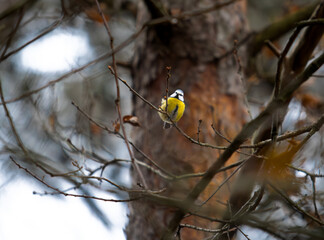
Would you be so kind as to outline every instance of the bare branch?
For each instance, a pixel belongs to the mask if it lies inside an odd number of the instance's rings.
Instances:
[[[265,41],[268,40],[272,41],[278,38],[292,29],[296,26],[296,22],[298,22],[309,18],[317,6],[319,1],[317,1],[307,7],[303,8],[298,11],[293,13],[274,23],[264,29],[255,35],[252,40],[250,46],[251,55],[254,56],[258,53],[264,44]]]
[[[78,68],[72,70],[66,73],[60,77],[54,80],[50,81],[46,84],[38,88],[25,93],[18,97],[12,99],[6,100],[7,104],[22,100],[22,99],[26,98],[43,90],[47,88],[56,84],[57,83],[62,81],[76,73],[77,73],[101,61],[105,60],[109,57],[118,52],[128,45],[142,33],[145,28],[146,27],[142,27],[141,29],[132,35],[113,50],[108,52],[89,62]],[[4,103],[2,102],[0,104],[1,105]]]
[[[323,222],[319,219],[313,216],[307,212],[302,209],[298,204],[293,201],[284,193],[279,189],[272,184],[268,182],[269,185],[283,198],[290,204],[288,205],[295,209],[302,214],[306,216],[314,221],[320,225],[324,225],[324,222]]]
[[[128,202],[136,200],[140,199],[139,198],[127,199],[123,200],[111,199],[102,198],[94,196],[85,195],[73,194],[65,192],[62,191],[57,188],[54,187],[45,182],[45,181],[34,174],[26,168],[23,167],[14,160],[13,157],[10,156],[10,158],[19,168],[24,170],[27,173],[37,180],[43,184],[47,187],[55,191],[56,192],[65,196],[68,196],[80,198],[90,199],[103,201],[116,202]]]
[[[308,66],[305,70],[290,82],[286,87],[284,91],[280,92],[277,98],[273,98],[267,106],[257,117],[246,124],[240,132],[226,149],[223,153],[210,167],[207,171],[203,178],[199,181],[193,189],[188,195],[185,201],[189,205],[193,203],[204,189],[205,189],[221,166],[225,163],[246,139],[251,136],[253,132],[279,108],[281,107],[284,102],[288,100],[295,90],[304,82],[315,72],[321,67],[324,62],[324,53],[323,53],[311,63]],[[184,212],[180,211],[177,211],[174,216],[164,233],[163,239],[170,239],[173,234],[176,230],[180,222],[184,215]]]
[[[228,229],[230,230],[214,229],[209,229],[203,228],[196,226],[188,224],[180,224],[179,227],[182,228],[190,228],[195,230],[200,231],[211,233],[220,233],[224,234],[228,232],[228,231],[232,231],[236,230],[236,228]]]
[[[13,121],[10,113],[4,100],[4,97],[2,87],[2,82],[0,78],[0,97],[3,104],[3,107],[5,111],[7,118],[10,124],[11,129],[13,133],[18,145],[24,153],[26,155],[28,155],[27,149],[25,147],[17,131]]]
[[[55,29],[63,22],[64,18],[64,16],[62,16],[62,17],[54,22],[42,31],[42,33],[41,33],[32,39],[21,46],[2,56],[1,55],[0,62],[0,63],[12,55],[15,54],[32,43],[36,41],[54,30]]]
[[[304,139],[303,141],[306,142],[314,133],[315,132],[319,131],[319,130],[324,123],[324,114],[322,114],[322,116],[314,123],[310,125],[300,129],[290,132],[288,132],[277,137],[276,141],[278,142],[281,141],[298,136],[308,132],[312,132],[310,136]],[[258,148],[264,146],[272,141],[272,139],[268,139],[252,145],[241,145],[240,148]]]

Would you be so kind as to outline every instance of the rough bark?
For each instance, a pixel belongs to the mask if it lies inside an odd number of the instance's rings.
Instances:
[[[238,66],[233,54],[226,54],[233,49],[235,40],[243,39],[247,35],[244,0],[224,8],[180,21],[176,24],[166,24],[150,27],[145,34],[136,42],[136,55],[134,60],[133,71],[134,87],[141,95],[157,106],[165,94],[166,80],[167,75],[166,66],[172,66],[169,92],[179,88],[184,91],[186,107],[185,114],[178,124],[190,137],[197,138],[199,120],[202,120],[199,137],[200,141],[223,146],[227,143],[212,130],[211,124],[228,138],[233,138],[244,123],[246,118],[246,108],[243,103],[244,91],[238,72]],[[219,155],[219,151],[192,144],[174,128],[163,130],[163,125],[156,112],[139,99],[134,97],[134,114],[139,117],[142,127],[133,133],[133,139],[138,147],[162,167],[176,175],[188,173],[205,171]],[[130,203],[129,224],[127,228],[127,239],[159,239],[165,227],[173,214],[175,210],[141,201]],[[167,187],[165,195],[180,198],[184,198],[195,184],[197,179],[170,182],[166,182],[151,172],[142,170],[150,188],[155,190]],[[171,12],[177,12],[190,11],[211,6],[215,1],[182,1],[162,1],[164,8]],[[200,201],[205,200],[217,187],[225,177],[222,172],[213,182],[202,195]],[[201,239],[204,235],[200,232],[184,229],[180,232],[182,239]],[[217,208],[224,207],[215,200],[225,201],[228,194],[224,189],[221,194],[216,194],[208,204]],[[156,11],[151,11],[151,16],[144,6],[140,6],[140,25],[150,17],[154,18],[159,15]],[[192,217],[184,219],[184,222],[200,225],[201,221]],[[133,184],[137,186],[138,178],[136,172],[133,172]],[[245,50],[240,48],[239,55],[244,62]],[[213,217],[222,216],[221,212],[213,212]],[[238,159],[235,155],[230,162]],[[143,158],[140,154],[137,158]]]

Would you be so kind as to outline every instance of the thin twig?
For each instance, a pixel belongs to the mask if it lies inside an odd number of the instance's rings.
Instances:
[[[307,212],[302,209],[299,205],[292,200],[284,193],[282,191],[272,184],[268,182],[268,183],[271,187],[272,188],[284,199],[288,202],[289,206],[290,206],[295,209],[299,212],[305,216],[306,216],[311,219],[317,223],[321,225],[324,225],[324,222],[323,222],[319,219],[313,216]]]
[[[50,81],[46,84],[36,89],[30,91],[23,94],[18,97],[7,100],[6,101],[7,104],[19,101],[32,95],[37,93],[66,79],[74,74],[79,72],[93,65],[98,62],[105,60],[109,57],[123,49],[123,48],[127,46],[135,39],[144,31],[145,27],[142,27],[142,28],[132,35],[127,39],[115,48],[114,49],[85,64],[78,68],[72,70],[64,74],[60,77],[54,80]],[[0,105],[4,104],[1,101]]]
[[[314,207],[315,215],[320,221],[321,219],[321,218],[319,214],[316,202],[316,187],[315,185],[316,179],[315,177],[311,177],[312,185],[313,194],[311,195],[313,195],[312,198]]]
[[[280,55],[278,60],[277,69],[275,80],[274,93],[274,97],[278,97],[281,87],[281,78],[283,65],[286,58],[286,56],[291,47],[301,30],[301,28],[296,28],[292,35],[290,37],[288,41]]]
[[[248,237],[248,235],[243,232],[238,226],[235,226],[238,231],[242,233],[241,234],[248,240],[252,240]]]
[[[302,141],[300,144],[302,146],[317,132],[318,132],[323,125],[324,123],[324,115],[323,113],[321,117],[320,117],[318,121],[313,124],[311,129],[307,135]]]
[[[222,150],[226,150],[227,146],[218,146],[207,143],[201,142],[196,140],[192,138],[188,135],[176,124],[171,120],[173,119],[169,119],[173,124],[174,127],[185,137],[190,141],[195,144],[200,145],[200,146],[215,149]],[[162,113],[167,114],[167,112],[163,111],[155,106],[150,102],[147,100],[137,92],[124,80],[119,77],[117,78],[128,87],[131,92],[132,92],[138,97],[142,100],[152,108],[157,111]],[[237,153],[238,153],[249,156],[254,156],[258,158],[263,158],[263,156],[257,156],[253,154],[237,151]],[[108,67],[112,74],[115,74],[111,67]],[[226,140],[230,143],[232,142],[230,140]],[[248,148],[252,148],[250,147],[245,147]]]
[[[173,16],[169,16],[169,15],[162,17],[154,19],[146,23],[147,26],[150,26],[165,23],[169,23],[167,22],[174,24],[178,23],[178,21],[183,20],[194,17],[198,16],[214,11],[218,10],[224,7],[232,4],[240,0],[231,0],[223,3],[216,3],[209,7],[181,13],[181,14]]]
[[[108,132],[109,133],[115,133],[115,131],[108,128],[108,127],[98,123],[99,122],[97,122],[85,112],[73,101],[72,100],[71,104],[76,107],[77,110],[84,115],[87,119],[98,127]]]
[[[114,186],[118,189],[125,192],[132,193],[146,193],[157,194],[161,193],[165,191],[165,189],[163,189],[156,191],[137,189],[130,189],[126,187],[119,185],[108,179],[103,177],[92,176],[78,175],[71,175],[74,177],[84,179],[95,179],[99,181],[104,181]]]
[[[184,201],[186,204],[191,205],[205,189],[212,180],[216,173],[228,160],[235,152],[246,139],[251,136],[254,131],[271,116],[273,112],[274,112],[286,102],[301,84],[308,80],[310,76],[320,68],[324,62],[324,52],[319,57],[314,60],[308,65],[304,71],[297,76],[286,86],[285,90],[280,93],[277,98],[273,98],[268,104],[264,110],[255,118],[245,125],[238,135],[234,139],[232,142],[221,155],[220,157],[216,159],[206,172],[206,173],[193,188]],[[183,211],[178,210],[174,215],[168,225],[165,229],[162,239],[170,239],[176,230],[185,214]]]
[[[61,17],[61,18],[57,20],[47,27],[46,28],[43,32],[32,39],[21,46],[2,56],[1,55],[0,62],[2,62],[3,61],[12,55],[18,52],[32,43],[36,41],[41,38],[47,34],[51,32],[55,29],[63,22],[64,16]]]
[[[174,123],[175,128],[185,137],[191,142],[198,145],[205,147],[212,148],[212,149],[225,150],[227,149],[227,146],[219,146],[211,145],[211,144],[198,141],[192,138],[188,135],[180,128],[175,124]]]
[[[198,122],[197,136],[197,141],[200,142],[200,139],[199,138],[201,130],[200,129],[202,122],[202,121],[200,118]]]
[[[314,123],[310,125],[300,129],[290,132],[288,132],[277,137],[276,142],[281,141],[286,140],[286,139],[295,137],[308,132],[312,132],[308,137],[303,140],[304,143],[316,132],[319,130],[324,123],[324,114],[322,114],[320,118]],[[241,145],[240,148],[258,148],[263,146],[271,142],[273,140],[269,139],[260,142],[256,144],[250,145]]]
[[[231,141],[217,130],[212,123],[211,126],[215,133],[229,143],[231,143]]]
[[[244,166],[244,164],[246,161],[247,160],[243,160],[243,162],[239,165],[238,166],[227,178],[223,181],[211,195],[200,205],[202,206],[208,202],[222,187],[225,183],[226,183],[237,173],[239,169],[241,169],[242,166]]]
[[[64,192],[50,185],[27,169],[28,168],[23,167],[14,160],[13,157],[10,156],[10,158],[19,168],[24,170],[27,173],[40,182],[49,188],[65,196],[68,196],[80,198],[91,199],[103,201],[116,202],[128,202],[136,200],[140,199],[139,198],[127,199],[122,200],[112,199],[101,198],[99,197],[86,195],[74,194]]]
[[[104,171],[104,169],[108,166],[114,164],[123,163],[132,163],[132,160],[113,158],[115,159],[109,160],[104,159],[93,152],[89,152],[83,149],[83,150],[78,149],[71,141],[69,138],[67,141],[70,147],[75,151],[85,156],[90,159],[103,164],[103,165],[95,169],[90,172],[90,175],[92,175],[98,171],[100,170]],[[138,165],[145,167],[163,178],[170,181],[170,180],[174,180],[175,176],[167,172],[156,164],[155,162],[146,156],[143,152],[139,151],[144,157],[144,158],[148,158],[149,161],[154,163],[153,165],[157,167],[159,169],[156,169],[153,167],[137,159],[134,161],[136,161]],[[132,142],[129,143],[135,148],[135,144],[134,146]],[[118,136],[122,138],[122,135],[118,135]]]
[[[133,93],[138,97],[144,102],[149,105],[149,106],[155,110],[160,112],[163,113],[163,111],[162,111],[157,107],[147,100],[141,95],[133,88],[128,84],[126,80],[123,79],[118,76],[118,79]],[[110,69],[111,74],[115,75],[115,74],[114,70],[110,67],[110,68],[108,67],[109,71]]]
[[[165,23],[168,22],[172,22],[175,17],[161,17],[163,18],[154,19],[146,22],[138,31],[133,34],[127,39],[116,47],[110,51],[89,62],[78,68],[72,70],[63,75],[57,79],[53,80],[42,86],[38,88],[25,93],[18,97],[7,100],[6,101],[7,104],[22,100],[23,99],[39,92],[67,78],[68,77],[89,67],[100,61],[106,60],[109,57],[118,52],[127,46],[135,40],[147,27]],[[203,14],[207,12],[214,11],[224,6],[231,4],[235,2],[235,0],[220,4],[216,4],[206,9],[195,10],[195,11],[182,14],[177,17],[179,20],[191,15],[196,16]],[[19,48],[9,54],[11,55],[17,52],[26,46],[35,41],[46,34],[47,32],[46,29],[43,33],[25,44]],[[59,25],[63,19],[59,19],[50,26],[49,26],[47,30],[55,27]],[[8,56],[9,53],[5,56],[10,57]]]
[[[4,100],[3,90],[2,89],[2,82],[0,78],[0,97],[3,104],[3,108],[4,108],[7,118],[10,124],[11,129],[13,133],[18,145],[24,153],[26,155],[28,155],[28,152],[23,143],[17,131],[10,113]]]
[[[80,113],[82,113],[87,119],[100,128],[106,131],[111,134],[114,134],[124,140],[124,136],[118,132],[116,132],[101,124],[97,122],[90,116],[86,113],[76,104],[72,101],[72,105],[74,105]],[[177,178],[176,177],[176,176],[167,171],[158,165],[154,160],[149,157],[142,151],[133,143],[130,141],[128,141],[133,148],[137,151],[146,159],[156,167],[162,172],[166,174],[171,177],[171,179]],[[72,142],[71,145],[73,146]]]
[[[208,229],[192,225],[188,224],[180,224],[180,227],[183,228],[187,228],[194,229],[194,230],[206,232],[211,233],[222,233],[224,234],[229,231],[233,231],[237,228],[230,229],[226,231],[225,231],[221,229]]]
[[[247,87],[246,82],[243,77],[243,74],[241,61],[238,55],[238,41],[236,40],[234,40],[234,47],[233,54],[238,66],[237,73],[238,74],[243,88],[244,102],[245,105],[249,116],[251,120],[253,118],[252,115],[250,108],[250,106],[247,97],[247,91],[248,91]]]
[[[190,173],[177,176],[174,177],[173,180],[179,180],[189,178],[199,177],[203,177],[205,174],[205,172],[201,172],[203,173]],[[226,171],[235,167],[237,167],[244,163],[245,161],[246,160],[242,160],[236,163],[234,163],[225,167],[221,168],[217,171],[217,173],[221,172]]]
[[[281,54],[279,49],[273,44],[272,43],[270,40],[266,40],[265,43],[268,48],[272,51],[275,56],[279,58]]]
[[[302,172],[311,177],[316,178],[324,178],[324,174],[319,174],[311,173],[303,169],[290,165],[287,167],[289,167],[297,171],[298,171]]]
[[[7,51],[10,46],[15,34],[16,34],[19,28],[21,22],[24,16],[24,6],[22,6],[19,10],[19,16],[16,24],[13,30],[8,37],[7,42],[6,41],[5,47],[0,57],[1,60],[5,55]]]
[[[272,41],[277,39],[292,29],[296,26],[296,22],[298,22],[302,20],[308,19],[314,11],[314,10],[318,5],[319,1],[315,1],[315,2],[306,7],[302,8],[297,11],[290,14],[289,14],[280,20],[273,23],[267,27],[260,31],[255,34],[254,35],[250,45],[251,49],[251,55],[254,56],[260,51],[264,44],[266,40],[268,40]]]
[[[197,216],[197,217],[205,219],[212,222],[228,223],[230,223],[230,221],[221,219],[215,218],[209,216],[203,215],[199,213],[195,212],[188,212],[188,216],[190,215]]]
[[[287,166],[289,167],[297,171],[298,171],[302,172],[306,174],[306,176],[309,176],[312,183],[313,197],[312,197],[315,213],[316,217],[320,220],[321,220],[320,213],[319,215],[318,210],[316,202],[316,188],[315,184],[316,178],[323,178],[324,176],[324,175],[320,174],[317,174],[311,173],[303,169],[295,167],[291,165]]]
[[[133,153],[131,149],[123,122],[120,106],[120,91],[119,84],[115,54],[113,53],[112,56],[112,60],[113,64],[112,68],[113,68],[115,75],[114,73],[116,87],[117,97],[115,101],[115,104],[117,109],[119,120],[120,125],[123,133],[125,143],[128,150],[129,155],[142,183],[145,189],[148,189],[148,186],[143,175],[136,162]],[[104,14],[103,13],[100,5],[98,1],[99,0],[95,0],[100,14],[102,18],[109,37],[110,39],[110,47],[112,51],[112,52],[114,52],[114,39],[112,35],[108,24]]]
[[[280,92],[282,83],[282,70],[284,66],[286,59],[286,57],[290,49],[301,30],[301,28],[296,28],[292,35],[290,37],[287,44],[285,46],[279,57],[277,65],[277,70],[275,78],[275,82],[274,86],[273,95],[276,99],[277,98]],[[277,112],[272,115],[271,134],[271,139],[276,140],[278,133],[279,121],[279,112]]]
[[[228,147],[224,146],[215,146],[207,143],[199,142],[188,135],[181,129],[175,124],[173,124],[178,131],[185,137],[193,143],[194,143],[201,146],[216,149],[224,150]],[[128,87],[131,92],[132,92],[138,97],[155,110],[159,112],[166,113],[165,111],[162,111],[151,103],[138,93],[124,80],[119,77],[117,78]],[[115,74],[115,72],[111,69],[113,68],[109,68],[109,69],[114,76]],[[170,119],[171,121],[173,120],[171,119]]]

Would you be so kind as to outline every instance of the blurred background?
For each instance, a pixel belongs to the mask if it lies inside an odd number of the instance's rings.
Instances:
[[[56,188],[73,193],[101,197],[109,199],[126,199],[127,195],[116,191],[104,182],[96,185],[84,184],[86,180],[67,177],[49,176],[37,165],[44,167],[55,173],[65,173],[81,168],[82,173],[97,176],[103,176],[123,186],[131,187],[129,156],[123,140],[117,134],[111,134],[94,124],[71,104],[72,101],[97,122],[114,130],[118,116],[115,108],[116,90],[114,78],[106,66],[112,64],[110,55],[110,40],[95,2],[88,0],[77,1],[53,0],[0,0],[0,78],[3,94],[15,128],[22,143],[37,163],[25,159],[22,147],[17,144],[17,135],[13,134],[12,127],[2,106],[0,112],[0,238],[5,240],[24,239],[126,239],[123,230],[127,222],[127,203],[106,202],[63,196],[46,187],[17,166],[10,160],[10,156],[48,183]],[[312,80],[306,84],[290,105],[290,110],[283,126],[283,131],[290,129],[292,122],[302,125],[305,120],[316,119],[323,108],[323,76],[324,72],[323,67]],[[115,46],[119,46],[136,32],[137,0],[108,0],[100,2],[115,41]],[[265,48],[258,57],[257,74],[248,79],[248,94],[253,116],[259,113],[262,104],[270,98],[278,60]],[[247,6],[249,21],[251,32],[260,30],[289,13],[298,10],[311,1],[305,0],[274,1],[270,0],[249,0]],[[134,42],[132,41],[116,53],[118,72],[120,77],[131,83],[131,63],[134,52]],[[306,151],[307,158],[314,159],[303,166],[309,170],[322,170],[323,137],[316,133],[308,145],[315,151]],[[121,106],[122,116],[132,114],[132,96],[125,85],[121,85]],[[251,239],[271,239],[270,235],[245,227]],[[275,43],[280,48],[287,40],[288,34]],[[323,180],[316,181],[318,190],[323,190]],[[126,124],[126,129],[129,134],[132,126]],[[310,184],[304,192],[311,191]],[[305,156],[301,156],[299,161],[303,162]],[[301,179],[306,174],[300,173]]]
[[[50,167],[53,171],[67,172],[76,168],[70,163],[76,160],[86,173],[93,171],[100,172],[98,160],[87,159],[81,151],[95,152],[104,161],[115,159],[128,159],[128,154],[122,140],[89,123],[88,119],[81,115],[71,103],[73,101],[98,122],[110,126],[117,118],[114,102],[116,95],[114,79],[107,67],[111,62],[110,57],[98,58],[110,51],[109,39],[94,1],[58,1],[1,1],[0,21],[1,49],[0,78],[5,99],[14,99],[29,91],[46,85],[61,78],[57,84],[50,85],[36,94],[27,96],[21,100],[7,105],[18,133],[25,146],[38,157],[39,163]],[[23,160],[22,151],[17,144],[2,106],[0,112],[0,145],[1,153],[0,198],[1,211],[0,224],[0,239],[87,239],[95,237],[99,239],[125,239],[123,229],[127,221],[127,207],[125,203],[112,203],[65,197],[55,194],[50,196],[51,190],[46,188],[23,171],[19,170],[9,159],[9,155],[15,156],[16,160]],[[104,1],[102,6],[110,25],[116,44],[128,38],[135,30],[135,17],[131,11],[123,8],[122,1]],[[45,179],[52,185],[62,190],[72,188],[71,192],[115,199],[123,198],[114,192],[97,189],[84,185],[79,188],[73,180],[56,177]],[[126,186],[130,185],[129,163],[108,166],[104,172],[104,176]],[[133,51],[133,42],[117,53],[117,60],[124,66],[118,69],[121,77],[130,81],[129,64]],[[121,108],[123,115],[131,113],[131,103],[129,91],[121,85]],[[40,177],[46,174],[25,159],[24,164]],[[69,147],[68,140],[75,146],[74,151]],[[82,71],[77,69],[86,65]],[[43,196],[46,190],[48,196]]]

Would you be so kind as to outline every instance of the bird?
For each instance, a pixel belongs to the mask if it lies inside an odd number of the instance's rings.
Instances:
[[[167,102],[163,97],[161,101],[161,105],[158,109],[165,112],[158,112],[159,115],[164,124],[163,128],[169,128],[173,123],[177,123],[181,118],[182,117],[185,110],[184,96],[184,92],[180,89],[177,89],[175,92],[168,97]]]

